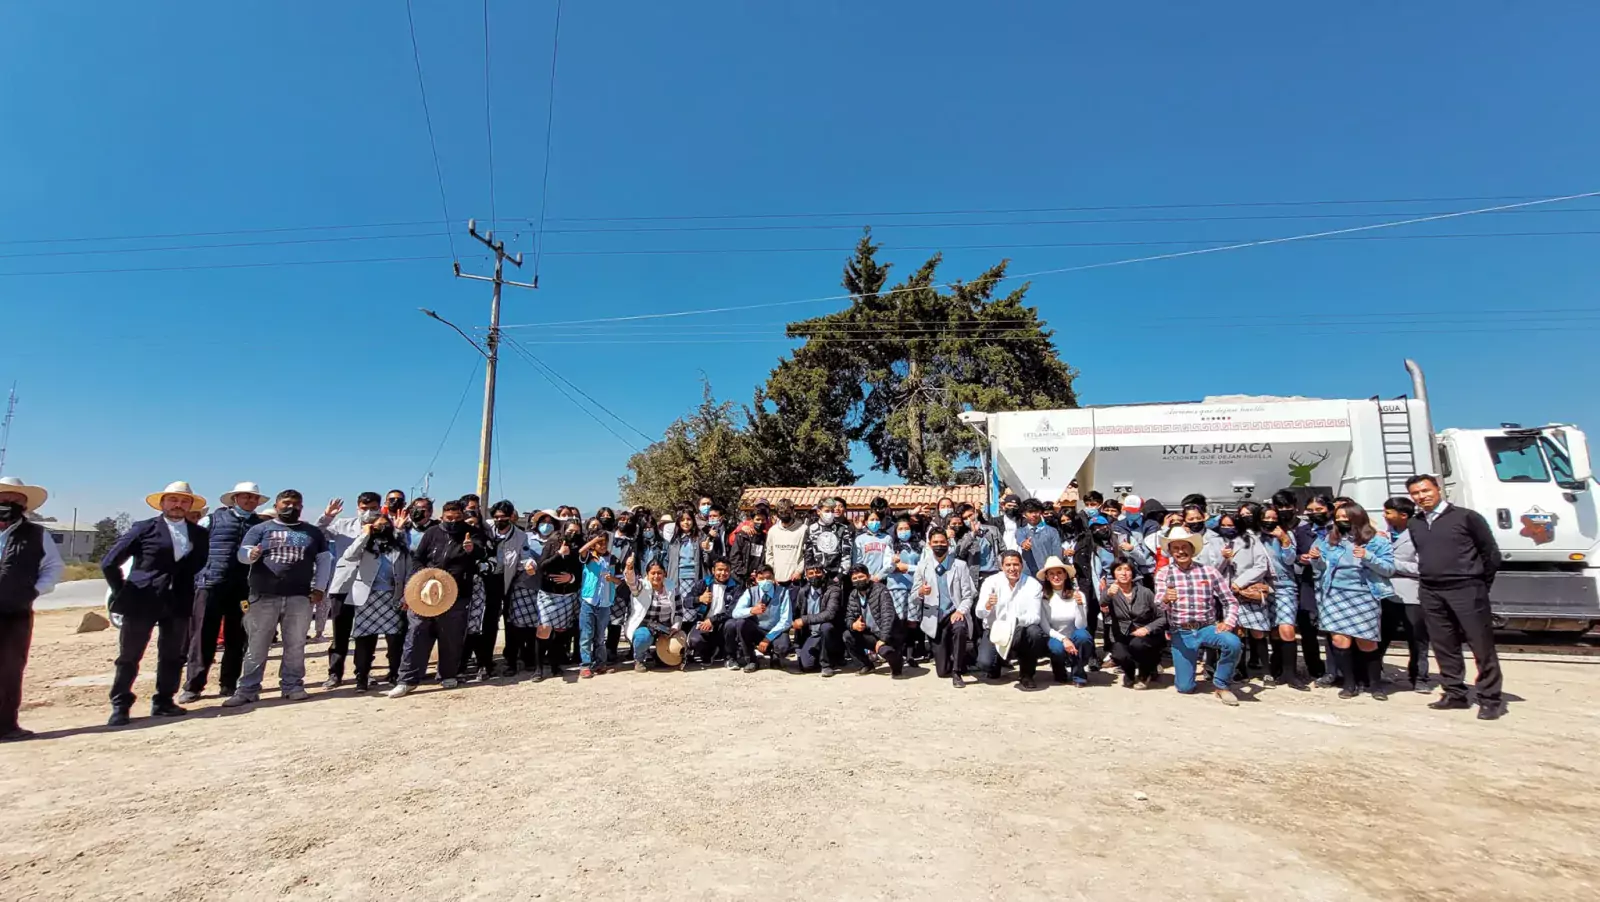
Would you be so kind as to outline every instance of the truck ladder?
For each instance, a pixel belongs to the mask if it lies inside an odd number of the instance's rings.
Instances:
[[[1398,410],[1385,409],[1384,403],[1375,395],[1372,399],[1378,406],[1382,446],[1387,490],[1391,496],[1403,496],[1407,494],[1405,482],[1419,472],[1413,449],[1411,420],[1406,395],[1394,399],[1400,402]]]

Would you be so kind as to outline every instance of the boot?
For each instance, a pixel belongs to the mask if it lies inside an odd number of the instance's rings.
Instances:
[[[1376,651],[1359,653],[1365,657],[1365,671],[1369,692],[1372,698],[1379,701],[1387,701],[1387,691],[1383,684],[1382,665],[1382,656]]]
[[[1360,694],[1354,657],[1354,647],[1342,648],[1330,645],[1330,651],[1337,668],[1343,687],[1338,697],[1344,699],[1354,698]]]
[[[546,677],[545,665],[550,649],[550,643],[535,636],[531,641],[532,656],[534,664],[531,681],[535,683],[542,682]]]
[[[1254,673],[1264,676],[1268,674],[1269,662],[1270,657],[1268,640],[1265,636],[1257,637],[1252,635],[1249,639],[1250,657],[1250,665]]]

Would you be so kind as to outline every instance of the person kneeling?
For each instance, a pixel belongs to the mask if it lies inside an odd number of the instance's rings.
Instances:
[[[904,661],[899,650],[903,644],[899,632],[903,628],[896,613],[893,599],[884,585],[873,581],[865,565],[857,564],[849,572],[852,587],[847,601],[845,618],[848,625],[845,641],[847,648],[860,664],[859,675],[872,674],[874,667],[871,655],[875,654],[889,665],[893,676],[900,677]]]
[[[1085,670],[1089,662],[1097,660],[1093,637],[1088,628],[1086,597],[1076,586],[1076,569],[1052,555],[1040,573],[1043,584],[1043,612],[1047,620],[1048,636],[1047,645],[1055,681],[1061,685],[1068,681],[1068,666],[1071,666],[1071,683],[1080,688],[1089,685]]]
[[[769,666],[778,667],[790,648],[788,633],[791,625],[791,600],[788,588],[777,586],[773,579],[773,567],[763,564],[755,569],[756,584],[747,591],[733,611],[734,630],[738,648],[738,661],[743,671],[749,673],[757,671],[757,655],[769,655]]]
[[[1213,567],[1195,560],[1203,546],[1203,538],[1180,526],[1163,538],[1171,563],[1159,570],[1155,578],[1160,606],[1165,610],[1170,635],[1176,689],[1181,693],[1194,692],[1197,663],[1206,648],[1219,652],[1214,678],[1214,695],[1226,705],[1237,706],[1240,701],[1228,685],[1241,654],[1241,642],[1235,631],[1238,623],[1238,603],[1226,579]],[[1224,611],[1223,621],[1217,621],[1213,613],[1218,604]]]
[[[834,665],[840,662],[843,648],[839,633],[844,610],[841,587],[830,579],[822,565],[811,565],[806,570],[807,586],[794,592],[794,618],[791,627],[794,632],[798,661],[801,673],[820,672],[823,677],[832,677],[836,673]]]
[[[648,657],[658,638],[675,635],[682,636],[686,628],[695,622],[690,615],[687,623],[675,600],[674,594],[667,589],[665,568],[658,559],[648,565],[644,581],[633,577],[631,558],[624,579],[631,589],[630,612],[625,631],[631,640],[635,672],[646,671]]]
[[[988,628],[978,650],[979,671],[990,679],[999,679],[1002,663],[1014,648],[1020,677],[1019,688],[1033,691],[1038,657],[1046,646],[1046,636],[1042,620],[1042,589],[1037,580],[1025,574],[1022,555],[1016,551],[1006,551],[1002,557],[1002,571],[988,578],[979,591],[979,604]]]

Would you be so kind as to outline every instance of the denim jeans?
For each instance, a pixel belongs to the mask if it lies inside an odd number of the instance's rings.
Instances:
[[[631,637],[633,660],[637,663],[647,663],[650,651],[654,646],[657,635],[667,635],[667,629],[643,625],[634,631]]]
[[[1086,679],[1086,665],[1096,659],[1093,634],[1088,629],[1076,629],[1070,636],[1072,643],[1084,651],[1080,654],[1073,654],[1061,640],[1053,638],[1048,639],[1048,651],[1054,672],[1058,677],[1067,671],[1067,664],[1071,664],[1071,677],[1074,681]]]
[[[259,699],[269,654],[275,634],[281,630],[280,690],[284,693],[304,688],[306,633],[312,618],[312,606],[308,596],[253,596],[242,619],[247,638],[247,646],[243,671],[235,694],[254,700]]]
[[[1208,625],[1196,630],[1174,630],[1171,634],[1171,647],[1174,671],[1175,686],[1180,693],[1194,692],[1197,664],[1206,648],[1217,651],[1219,657],[1213,682],[1217,689],[1226,689],[1241,655],[1242,644],[1236,632],[1219,632],[1214,625]]]
[[[580,661],[583,666],[606,665],[606,636],[611,614],[611,606],[597,606],[582,602],[579,605],[579,645]]]

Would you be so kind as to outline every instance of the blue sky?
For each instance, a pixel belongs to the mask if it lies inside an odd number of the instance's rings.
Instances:
[[[939,246],[949,249],[943,274],[968,278],[1002,256],[1026,273],[1513,202],[1437,199],[1550,197],[1600,189],[1591,66],[1600,8],[1586,3],[1135,4],[956,3],[951,0],[778,3],[589,0],[565,5],[540,291],[507,291],[504,322],[522,324],[766,304],[838,294],[839,268],[860,226],[872,224],[902,274]],[[5,472],[47,484],[56,517],[143,511],[142,495],[182,477],[211,498],[241,478],[322,497],[414,485],[433,462],[436,493],[457,494],[474,483],[481,382],[468,387],[459,419],[439,450],[474,363],[474,351],[415,309],[427,305],[466,327],[487,322],[487,286],[453,278],[402,3],[118,3],[0,6],[0,299],[9,341],[0,373],[22,396]],[[1383,239],[1306,242],[1039,277],[1029,296],[1053,328],[1086,404],[1182,398],[1237,392],[1357,397],[1405,392],[1404,356],[1427,368],[1438,426],[1563,420],[1594,428],[1596,235],[1527,233],[1600,231],[1600,199],[1383,231]],[[491,0],[494,207],[485,138],[482,13],[478,4],[416,1],[418,37],[452,219],[498,220],[515,248],[531,251],[543,170],[553,5]],[[744,402],[783,352],[782,322],[836,308],[834,301],[599,327],[515,330],[514,335],[627,422],[652,437],[697,402],[703,375],[721,396]],[[528,505],[610,503],[631,448],[580,412],[511,353],[501,363],[500,458],[494,491]],[[1411,198],[1427,201],[1279,207],[1130,207]],[[634,219],[836,212],[861,215],[776,219]],[[485,266],[459,226],[454,243],[468,269]],[[1140,361],[1156,349],[1192,356],[1179,367]],[[327,266],[285,263],[397,257],[430,258]],[[1025,210],[1055,212],[904,216],[912,212]],[[133,241],[19,242],[181,234]]]

